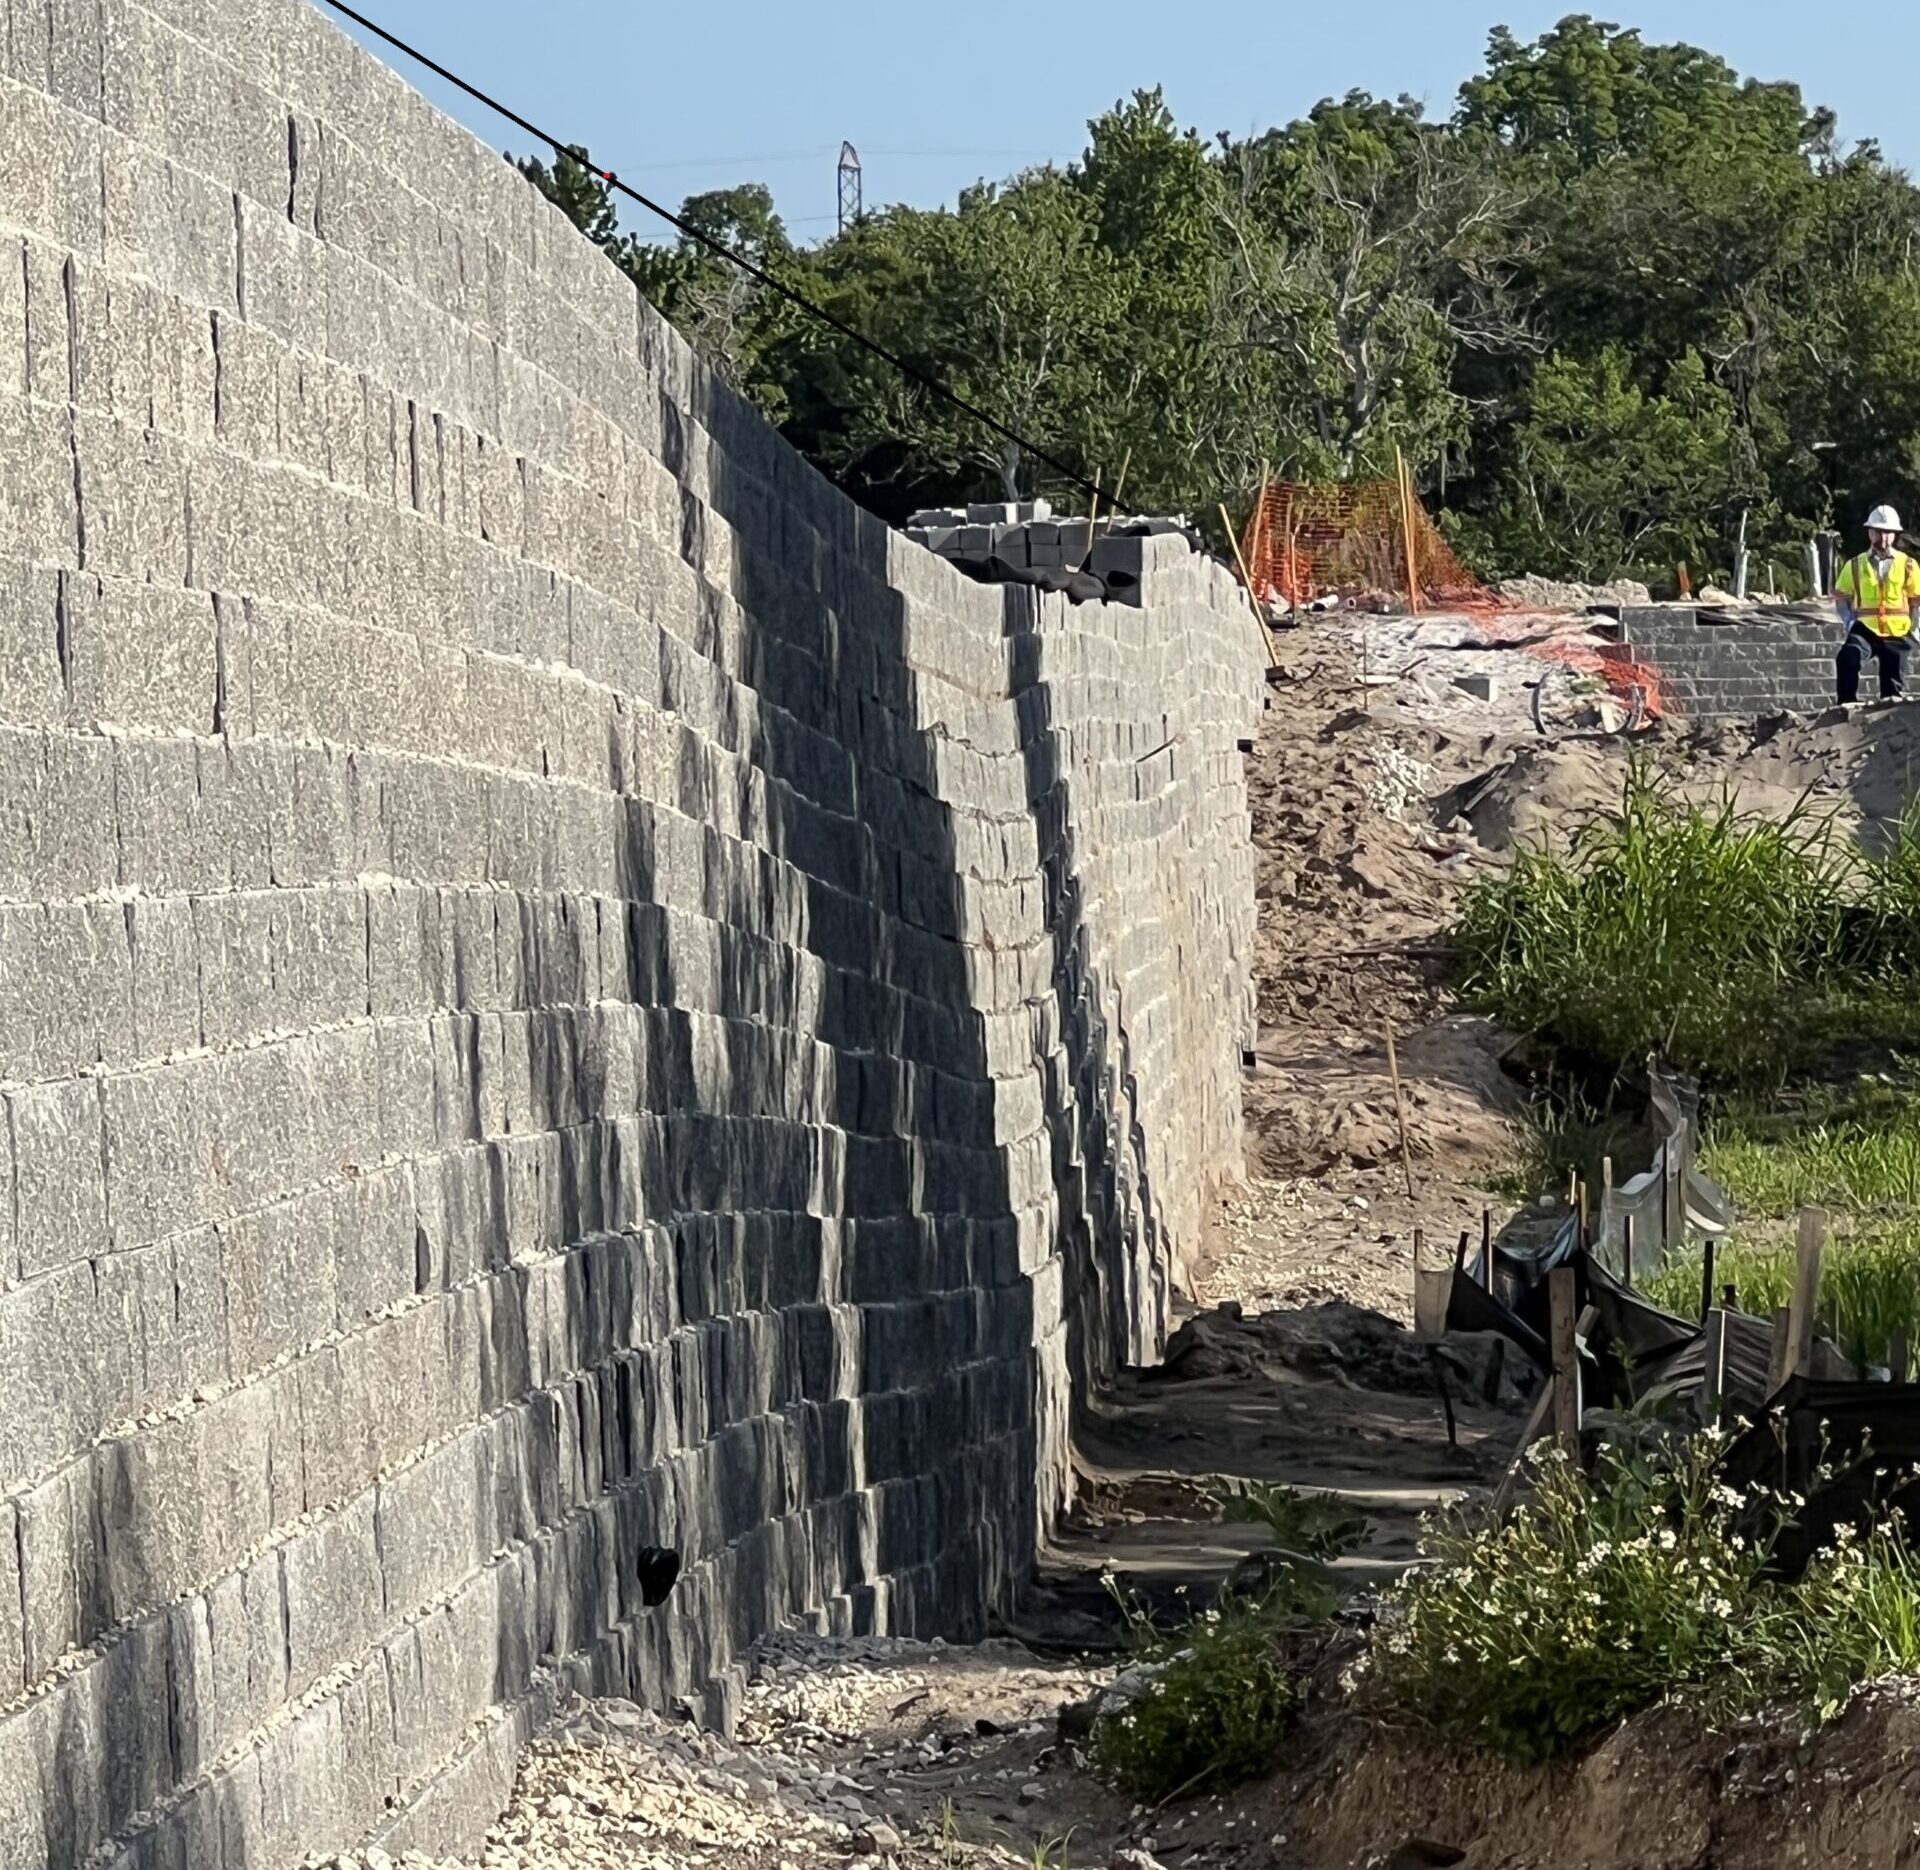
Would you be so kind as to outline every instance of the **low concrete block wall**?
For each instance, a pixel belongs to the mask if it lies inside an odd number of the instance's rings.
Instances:
[[[1751,718],[1781,709],[1812,713],[1832,705],[1836,698],[1836,657],[1843,635],[1836,620],[1823,623],[1770,620],[1709,622],[1684,608],[1665,606],[1654,609],[1627,609],[1620,617],[1621,638],[1636,660],[1653,666],[1668,694],[1689,719]],[[1876,680],[1870,671],[1862,693],[1877,694]]]
[[[1215,1176],[1235,1172],[1254,916],[1247,808],[1236,745],[1260,706],[1260,637],[1229,576],[1172,539],[1144,542],[1139,608],[983,587],[859,513],[793,454],[511,169],[294,0],[55,0],[15,14],[0,82],[0,1853],[7,1870],[264,1870],[367,1837],[444,1846],[475,1834],[505,1795],[518,1742],[568,1681],[727,1714],[734,1657],[775,1623],[973,1631],[1029,1565],[1037,1529],[1066,1493],[1073,1384],[1160,1344],[1172,1271]],[[644,1603],[637,1554],[655,1545],[682,1557],[670,1598]]]

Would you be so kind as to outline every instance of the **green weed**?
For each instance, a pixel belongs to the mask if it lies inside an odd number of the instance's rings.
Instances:
[[[1273,1768],[1302,1705],[1303,1684],[1291,1662],[1291,1640],[1306,1623],[1326,1614],[1332,1604],[1228,1602],[1196,1619],[1158,1652],[1142,1656],[1157,1671],[1129,1706],[1101,1718],[1093,1731],[1092,1756],[1096,1769],[1135,1801],[1150,1805],[1238,1783]]]
[[[1369,1523],[1336,1495],[1300,1492],[1290,1487],[1247,1480],[1217,1479],[1208,1487],[1227,1523],[1265,1525],[1282,1553],[1322,1559],[1350,1549],[1365,1538]]]

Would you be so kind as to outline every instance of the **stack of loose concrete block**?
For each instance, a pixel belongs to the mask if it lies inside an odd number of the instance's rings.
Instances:
[[[267,1870],[359,1840],[454,1847],[498,1809],[520,1744],[571,1685],[728,1716],[744,1647],[777,1624],[971,1632],[1010,1595],[1067,1488],[1070,1383],[1160,1344],[1171,1277],[1214,1177],[1235,1172],[1254,919],[1246,800],[1235,747],[1260,705],[1260,636],[1226,576],[1177,541],[1139,540],[1140,605],[1088,604],[977,582],[849,505],[728,390],[520,176],[296,0],[57,0],[15,14],[0,87],[0,1861],[9,1870]],[[638,1555],[678,1552],[679,1583],[650,1606]]]
[[[1145,538],[1177,538],[1192,546],[1192,533],[1185,521],[1174,518],[1099,519],[1055,517],[1047,500],[1022,503],[971,505],[962,511],[936,509],[917,512],[906,523],[907,537],[961,566],[982,569],[995,562],[1020,570],[1085,569],[1104,579],[1116,572],[1114,596],[1136,602]]]

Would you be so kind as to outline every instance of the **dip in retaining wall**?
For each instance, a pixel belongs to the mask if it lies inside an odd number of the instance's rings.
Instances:
[[[362,1839],[452,1847],[487,1824],[542,1708],[571,1682],[727,1715],[739,1653],[776,1623],[972,1632],[1016,1584],[1066,1490],[1074,1386],[1160,1345],[1177,1254],[1196,1237],[1210,1178],[1235,1170],[1254,911],[1240,740],[1258,712],[1264,653],[1232,578],[1174,538],[1142,541],[1138,607],[982,586],[858,512],[786,447],[512,169],[294,0],[55,0],[15,13],[0,84],[0,1854],[6,1870],[265,1870]],[[654,1605],[646,1548],[678,1554],[678,1582]]]

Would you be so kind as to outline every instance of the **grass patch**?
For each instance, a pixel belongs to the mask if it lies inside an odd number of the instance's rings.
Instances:
[[[1763,1576],[1768,1550],[1791,1507],[1773,1496],[1744,1498],[1716,1481],[1718,1438],[1702,1435],[1657,1461],[1622,1449],[1603,1449],[1591,1478],[1551,1449],[1535,1464],[1535,1496],[1504,1522],[1476,1526],[1455,1518],[1429,1530],[1426,1547],[1435,1564],[1398,1585],[1374,1648],[1381,1686],[1394,1701],[1445,1737],[1473,1742],[1518,1763],[1535,1764],[1565,1753],[1629,1714],[1675,1698],[1712,1720],[1785,1699],[1831,1718],[1859,1683],[1920,1666],[1920,1575],[1896,1517],[1873,1522],[1818,1557],[1799,1582],[1778,1584]],[[1773,1531],[1765,1537],[1741,1533],[1755,1508]]]
[[[1772,1081],[1839,1038],[1902,1040],[1920,1025],[1910,990],[1920,934],[1920,811],[1910,807],[1879,858],[1868,859],[1825,817],[1802,809],[1779,821],[1741,810],[1730,796],[1712,807],[1686,803],[1644,764],[1630,767],[1619,808],[1583,820],[1562,851],[1543,843],[1518,850],[1508,870],[1469,889],[1453,932],[1463,1000],[1520,1034],[1550,1039],[1584,1061],[1618,1075],[1659,1054],[1683,1071],[1729,1083]]]
[[[1229,1521],[1268,1526],[1278,1550],[1266,1584],[1256,1597],[1225,1596],[1215,1607],[1166,1631],[1122,1596],[1138,1668],[1138,1692],[1097,1719],[1090,1744],[1094,1768],[1139,1804],[1154,1805],[1243,1782],[1273,1768],[1305,1702],[1306,1684],[1300,1659],[1336,1608],[1335,1592],[1295,1559],[1331,1557],[1364,1538],[1367,1523],[1335,1499],[1259,1483],[1235,1482],[1217,1485],[1215,1495]]]
[[[1889,1227],[1837,1236],[1829,1242],[1822,1259],[1819,1314],[1821,1328],[1858,1368],[1885,1367],[1892,1335],[1904,1331],[1910,1346],[1920,1347],[1920,1238],[1910,1229]],[[1715,1255],[1715,1286],[1734,1285],[1741,1311],[1767,1317],[1790,1302],[1795,1256],[1791,1246],[1722,1242]],[[1678,1256],[1644,1283],[1645,1297],[1686,1318],[1697,1317],[1701,1290],[1701,1257],[1697,1251]]]
[[[1857,1212],[1920,1210],[1920,1097],[1909,1087],[1882,1079],[1865,1081],[1845,1092],[1820,1087],[1789,1102],[1760,1106],[1749,1100],[1729,1104],[1708,1128],[1701,1150],[1701,1166],[1730,1194],[1743,1214],[1780,1219],[1809,1204]]]

